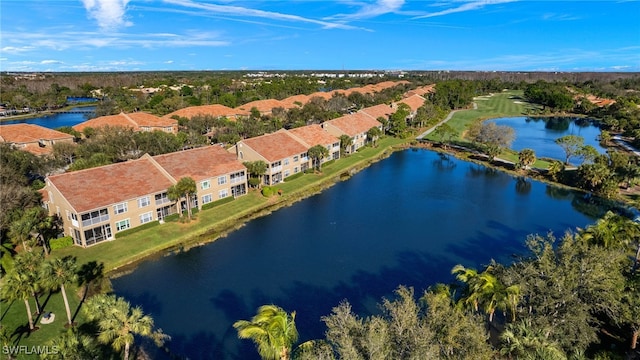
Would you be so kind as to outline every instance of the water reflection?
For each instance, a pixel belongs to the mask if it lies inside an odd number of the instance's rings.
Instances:
[[[504,262],[523,252],[526,236],[532,233],[563,232],[592,222],[593,218],[576,211],[570,197],[558,199],[545,195],[548,185],[530,180],[519,180],[497,170],[425,150],[398,152],[315,196],[250,222],[224,239],[177,254],[142,263],[133,273],[113,280],[114,291],[150,313],[158,326],[174,338],[168,345],[170,354],[153,353],[152,358],[187,357],[194,359],[259,359],[251,341],[239,341],[232,325],[236,320],[251,318],[260,305],[272,303],[295,312],[301,341],[323,337],[325,328],[320,319],[342,300],[348,299],[357,313],[367,315],[378,311],[377,303],[401,284],[414,287],[418,292],[437,282],[452,282],[450,270],[457,263],[477,268],[493,259]]]

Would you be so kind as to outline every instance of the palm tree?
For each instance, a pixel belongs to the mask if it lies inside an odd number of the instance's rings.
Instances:
[[[627,250],[635,243],[634,239],[640,240],[640,224],[622,216],[608,211],[603,217],[580,232],[580,237],[584,240],[592,244],[601,246],[607,248],[615,248]]]
[[[119,351],[124,350],[123,359],[128,360],[131,348],[134,342],[135,335],[143,336],[153,339],[159,347],[164,341],[170,338],[160,330],[154,331],[154,322],[150,315],[145,315],[140,307],[131,308],[130,303],[120,297],[117,298],[113,295],[100,294],[93,297],[88,300],[83,308],[88,319],[92,321],[95,320],[100,330],[98,337],[98,341],[105,344],[110,344],[114,350]]]
[[[192,196],[197,193],[197,189],[195,181],[189,177],[182,177],[176,184],[171,186],[168,190],[168,196],[171,201],[176,201],[184,197],[186,200],[187,211],[189,220],[192,218],[191,199]],[[182,217],[182,212],[180,208],[179,210]]]
[[[541,329],[535,329],[532,325],[530,321],[520,321],[522,322],[509,324],[500,337],[503,343],[500,352],[503,355],[508,355],[515,356],[519,359],[557,359],[559,360],[567,358],[559,345],[548,337],[550,331]]]
[[[32,294],[32,289],[29,277],[14,271],[5,276],[3,280],[4,283],[2,289],[2,297],[8,301],[12,301],[20,299],[24,301],[28,317],[29,329],[32,331],[37,330],[34,326],[33,317],[28,299]]]
[[[79,360],[88,359],[95,359],[99,357],[99,353],[94,339],[90,336],[81,334],[73,328],[69,328],[64,335],[56,337],[49,341],[48,345],[57,350],[54,352],[45,352],[41,355],[41,359]]]
[[[479,291],[480,280],[478,276],[478,272],[474,269],[470,268],[466,268],[462,265],[458,264],[452,269],[451,273],[455,275],[457,280],[461,282],[465,285],[460,301],[466,306],[472,305],[472,308],[476,311],[478,311],[479,305]]]
[[[344,156],[347,152],[348,148],[353,144],[353,139],[347,135],[342,135],[339,137],[340,143],[340,150],[341,152],[340,157]]]
[[[319,172],[321,169],[322,159],[323,159],[329,155],[329,153],[328,149],[321,145],[315,145],[308,150],[308,155],[312,160],[314,166]]]
[[[234,323],[233,327],[238,331],[238,337],[242,339],[251,339],[256,343],[260,356],[266,360],[286,360],[290,359],[292,345],[298,340],[298,333],[295,324],[295,312],[289,314],[281,308],[275,305],[264,305],[259,308],[257,313],[250,321],[244,320],[240,320]]]
[[[24,252],[14,257],[14,271],[19,273],[28,277],[30,283],[32,294],[35,300],[36,306],[36,314],[41,314],[41,307],[38,298],[38,293],[41,289],[42,285],[41,283],[40,272],[44,259],[41,253],[33,252]]]
[[[63,297],[68,321],[67,326],[73,326],[70,309],[65,287],[65,284],[75,282],[77,279],[76,267],[77,269],[76,257],[67,256],[63,258],[54,258],[44,263],[41,272],[41,276],[43,283],[47,285],[50,290],[55,290],[60,289]]]
[[[382,132],[378,127],[374,126],[367,131],[367,137],[370,141],[372,144],[372,146],[375,146],[376,144],[377,139],[382,135]]]
[[[529,169],[530,166],[534,164],[536,160],[536,156],[534,150],[530,149],[527,148],[520,151],[518,155],[518,166],[526,170]]]

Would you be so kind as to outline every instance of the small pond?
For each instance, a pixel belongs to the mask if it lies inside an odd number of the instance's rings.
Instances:
[[[600,146],[598,139],[600,132],[600,128],[589,119],[565,117],[509,117],[490,120],[499,125],[504,125],[512,127],[515,131],[515,139],[511,148],[517,151],[527,148],[533,149],[538,158],[551,158],[560,160],[564,160],[565,154],[561,147],[556,144],[555,140],[566,135],[574,135],[581,136],[584,140],[585,145],[590,145],[597,149],[602,154],[606,153],[606,149]]]

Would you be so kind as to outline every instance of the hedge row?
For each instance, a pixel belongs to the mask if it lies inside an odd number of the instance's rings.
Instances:
[[[66,236],[59,238],[50,240],[49,242],[51,250],[59,249],[74,245],[73,244],[73,238],[70,236]]]
[[[235,200],[235,198],[233,197],[228,197],[209,203],[205,204],[202,206],[202,210],[207,210],[230,202]]]

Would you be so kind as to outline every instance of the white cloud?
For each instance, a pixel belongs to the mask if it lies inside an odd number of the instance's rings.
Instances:
[[[443,10],[415,17],[413,18],[416,19],[434,17],[446,15],[454,13],[469,11],[480,9],[486,6],[491,5],[513,2],[518,0],[472,0],[472,1],[460,3],[459,1],[452,1],[457,6]],[[437,4],[440,5],[445,5],[443,4]]]
[[[88,13],[89,17],[95,19],[98,23],[99,27],[104,30],[109,30],[116,29],[123,26],[129,26],[132,24],[124,18],[127,4],[130,0],[82,0],[83,3]]]
[[[350,20],[370,18],[382,15],[389,13],[395,13],[400,11],[406,0],[378,0],[372,4],[361,4],[360,10],[355,13],[351,14],[338,14],[330,17],[324,18],[328,20],[333,19]]]
[[[364,29],[339,23],[312,19],[296,15],[260,10],[237,6],[213,4],[209,3],[200,3],[189,0],[164,0],[164,2],[175,5],[203,10],[213,13],[234,16],[262,18],[273,20],[308,23],[320,25],[324,28],[329,29],[335,28],[353,30],[353,29],[366,30]],[[390,1],[398,1],[396,0],[387,0]]]
[[[62,64],[63,62],[56,60],[43,60],[39,63],[43,65],[52,64]]]
[[[175,62],[173,60],[169,60],[164,62],[166,64],[172,64]]]
[[[7,46],[0,49],[3,53],[10,54],[20,54],[26,52],[33,51],[35,48],[32,46],[25,46],[19,47]]]

